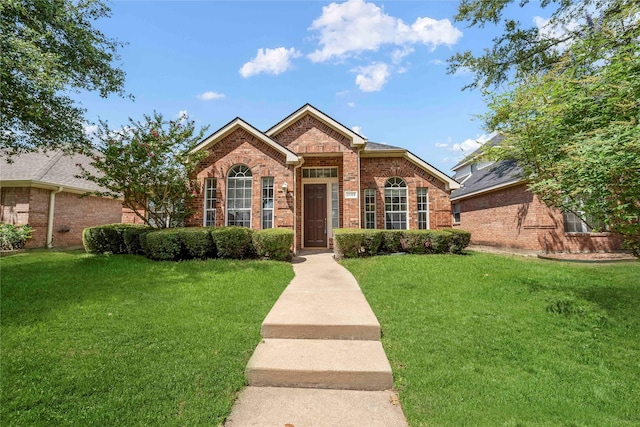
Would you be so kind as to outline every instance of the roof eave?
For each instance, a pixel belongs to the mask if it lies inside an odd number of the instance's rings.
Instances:
[[[500,184],[490,187],[475,191],[474,192],[455,197],[450,198],[450,201],[454,202],[455,201],[459,201],[464,199],[474,197],[486,193],[494,192],[495,191],[510,187],[524,183],[526,180],[521,178],[517,178],[517,179]]]

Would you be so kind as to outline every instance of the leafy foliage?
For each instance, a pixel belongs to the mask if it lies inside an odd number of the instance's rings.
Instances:
[[[255,251],[253,246],[252,239],[253,230],[245,227],[234,226],[214,228],[211,233],[219,258],[241,259],[251,257]]]
[[[115,254],[138,253],[139,243],[134,242],[134,236],[139,238],[140,233],[145,233],[149,231],[148,227],[131,224],[118,224],[111,224],[85,228],[82,234],[83,245],[87,253],[96,254]]]
[[[182,224],[184,218],[193,212],[189,202],[198,192],[198,183],[192,179],[192,175],[199,161],[207,155],[206,151],[189,153],[202,138],[206,127],[196,132],[194,122],[183,116],[177,121],[165,120],[161,114],[154,112],[153,116],[144,115],[144,120],[137,122],[131,119],[129,125],[117,130],[112,130],[106,122],[101,122],[96,136],[101,143],[87,154],[92,160],[90,165],[78,165],[82,171],[80,177],[87,179],[101,186],[104,190],[91,193],[97,195],[123,199],[123,205],[131,210],[148,225],[155,228],[175,227]]]
[[[145,250],[147,257],[153,260],[168,261],[177,261],[182,259],[183,247],[182,241],[178,229],[168,229],[166,230],[160,230],[149,233],[146,234],[146,248]]]
[[[211,234],[212,228],[206,227],[191,227],[189,228],[182,228],[178,230],[179,235],[183,245],[186,259],[201,259],[214,258],[216,254],[215,247]]]
[[[10,250],[21,249],[24,245],[27,239],[31,238],[32,228],[28,225],[17,225],[0,223],[0,250]]]
[[[505,136],[503,143],[488,150],[486,155],[495,159],[516,159],[530,182],[530,189],[548,205],[578,214],[594,228],[603,223],[612,231],[621,233],[628,247],[636,256],[640,255],[640,109],[640,3],[623,0],[599,1],[567,1],[559,2],[546,27],[522,30],[517,23],[505,21],[504,35],[494,41],[493,48],[476,57],[469,52],[458,54],[451,59],[451,71],[465,66],[475,72],[475,80],[469,87],[484,88],[489,110],[484,118],[487,129],[499,131]],[[488,22],[497,23],[509,1],[463,1],[457,18],[470,20],[472,25],[483,25]],[[488,91],[505,82],[509,83],[504,91]],[[544,1],[541,6],[556,5],[551,1]],[[596,18],[590,14],[595,8],[599,14]],[[549,31],[552,27],[563,31]]]
[[[84,110],[73,102],[67,93],[81,90],[98,91],[103,98],[111,94],[124,95],[124,72],[111,64],[118,59],[117,48],[123,45],[117,41],[108,38],[92,26],[93,21],[110,16],[110,10],[102,0],[86,0],[82,1],[64,0],[43,1],[33,0],[4,0],[0,5],[0,14],[2,22],[2,36],[0,40],[0,91],[2,98],[0,105],[0,148],[9,155],[36,150],[40,148],[55,149],[59,148],[78,149],[87,145],[88,141],[83,130]]]
[[[273,228],[271,229],[257,230],[252,235],[253,244],[257,255],[261,257],[267,257],[274,260],[286,261],[291,259],[291,248],[293,244],[294,236],[293,230],[278,228]]]

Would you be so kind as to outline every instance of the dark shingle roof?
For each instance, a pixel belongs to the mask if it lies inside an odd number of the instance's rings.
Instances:
[[[51,151],[46,153],[42,152],[28,153],[14,156],[11,163],[7,163],[5,156],[0,156],[0,181],[6,182],[11,181],[28,181],[34,183],[66,187],[82,191],[95,191],[101,188],[94,183],[74,176],[82,172],[77,165],[79,163],[86,167],[91,163],[91,159],[85,155],[77,154],[66,155],[61,151]]]
[[[504,160],[482,169],[473,172],[469,178],[463,182],[463,187],[452,192],[451,197],[452,200],[498,186],[522,180],[522,169],[516,164],[515,160]]]
[[[368,141],[365,148],[365,151],[374,151],[395,150],[407,150],[405,148],[390,145]]]

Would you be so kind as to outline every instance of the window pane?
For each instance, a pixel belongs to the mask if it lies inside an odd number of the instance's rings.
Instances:
[[[252,174],[250,169],[244,165],[238,165],[230,169],[227,180],[227,224],[250,227],[252,190]]]

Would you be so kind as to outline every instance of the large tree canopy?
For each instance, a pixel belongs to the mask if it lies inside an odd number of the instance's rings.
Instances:
[[[0,14],[2,26],[0,38],[0,149],[7,155],[47,148],[78,149],[89,143],[83,131],[84,120],[83,116],[84,110],[71,99],[70,92],[82,90],[97,91],[103,98],[113,93],[123,95],[124,72],[113,65],[114,61],[119,59],[116,49],[122,45],[91,26],[94,20],[109,16],[111,10],[100,0],[3,0],[0,4]]]
[[[163,228],[179,226],[193,210],[190,202],[199,191],[198,183],[192,177],[199,161],[207,155],[206,151],[189,153],[201,140],[207,127],[196,131],[194,122],[184,116],[177,120],[165,120],[161,114],[155,112],[153,116],[145,116],[143,121],[129,120],[129,124],[118,129],[112,129],[107,122],[100,122],[95,138],[99,141],[94,148],[87,153],[92,160],[90,165],[78,165],[82,171],[81,176],[99,185],[104,189],[91,194],[122,199],[124,206],[130,209],[144,222],[152,227]]]
[[[594,228],[605,227],[622,234],[628,246],[636,255],[640,253],[640,3],[626,0],[598,1],[547,0],[540,3],[546,7],[555,7],[546,26],[522,29],[519,23],[506,19],[504,23],[504,35],[494,40],[493,46],[477,56],[469,52],[456,54],[450,61],[451,71],[465,67],[475,72],[475,79],[468,87],[482,89],[490,109],[484,118],[487,129],[500,131],[506,138],[500,146],[487,150],[488,155],[494,159],[515,158],[523,168],[531,190],[550,206],[577,213]],[[498,23],[509,0],[466,0],[461,3],[458,18],[470,21],[472,25],[483,25],[489,22]]]

